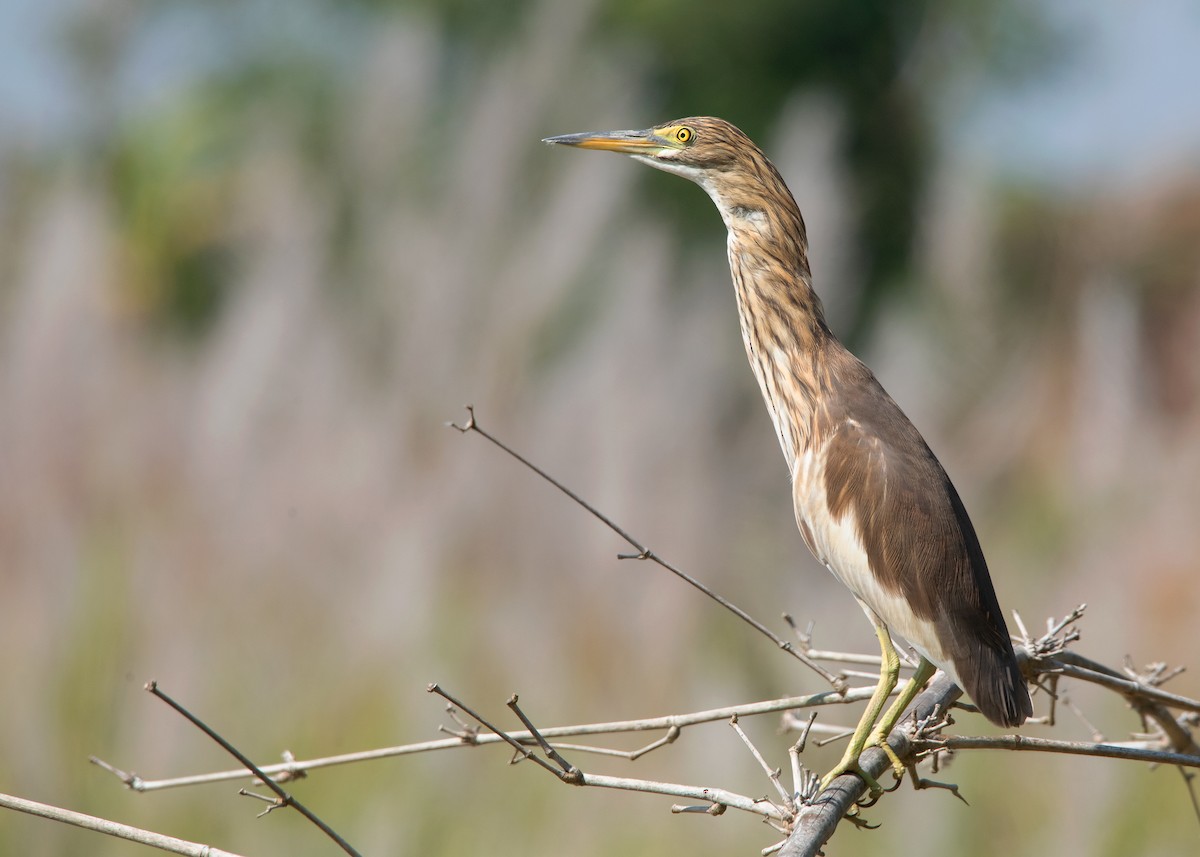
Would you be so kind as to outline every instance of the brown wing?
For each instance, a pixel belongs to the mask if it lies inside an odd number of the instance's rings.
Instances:
[[[839,519],[852,512],[874,576],[886,590],[901,595],[920,619],[933,623],[941,649],[948,653],[964,689],[989,720],[1006,727],[1018,725],[1033,713],[1028,692],[1016,662],[1006,626],[974,528],[952,483],[924,439],[861,361],[839,348],[839,368],[829,374],[841,382],[828,399],[825,489],[831,515]]]

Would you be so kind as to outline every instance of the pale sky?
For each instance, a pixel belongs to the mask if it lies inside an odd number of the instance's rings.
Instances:
[[[1192,0],[1061,0],[1043,7],[1079,37],[1068,63],[1057,69],[1045,85],[1028,85],[1015,94],[988,99],[951,137],[954,146],[964,148],[972,158],[1005,170],[1057,181],[1130,181],[1185,165],[1200,171],[1200,3]]]

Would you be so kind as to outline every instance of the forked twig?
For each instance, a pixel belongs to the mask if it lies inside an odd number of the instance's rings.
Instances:
[[[788,814],[770,801],[752,798],[722,789],[698,787],[680,784],[586,773],[568,762],[550,747],[544,735],[515,704],[515,697],[509,699],[510,705],[529,731],[533,740],[559,763],[561,771],[532,752],[514,736],[495,726],[471,709],[455,699],[440,686],[433,684],[427,689],[445,698],[511,746],[519,758],[531,759],[564,782],[574,785],[653,793],[700,800],[722,809],[712,809],[710,814],[720,814],[724,807],[739,809],[759,815],[776,822],[785,822]],[[673,811],[695,811],[690,809],[673,809]]]
[[[520,742],[501,729],[493,725],[473,710],[452,696],[436,683],[431,683],[427,688],[428,692],[439,695],[477,721],[483,726],[498,736],[513,748],[518,757],[529,759],[558,777],[563,778],[562,774],[566,772],[566,767],[561,771],[557,770],[546,760],[535,754]]]
[[[531,733],[545,754],[560,766],[564,775],[563,780],[577,779],[581,773],[578,768],[568,762],[561,755],[543,736],[520,708],[518,704],[518,696],[514,693],[506,703]]]
[[[770,767],[761,753],[741,727],[736,716],[729,720],[731,726],[771,781],[782,801],[784,806],[790,807],[792,797],[782,785],[780,781],[781,768]]]

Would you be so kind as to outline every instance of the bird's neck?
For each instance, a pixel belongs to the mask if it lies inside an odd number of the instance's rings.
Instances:
[[[811,284],[806,233],[802,217],[790,192],[772,168],[767,182],[769,194],[759,192],[712,194],[728,228],[728,257],[737,299],[743,339],[751,367],[759,384],[790,471],[794,474],[796,461],[809,446],[819,389],[825,386],[823,352],[831,338],[820,301]]]

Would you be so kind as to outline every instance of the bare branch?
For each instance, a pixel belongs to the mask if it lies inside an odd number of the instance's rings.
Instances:
[[[214,730],[160,689],[155,681],[150,681],[144,688],[162,701],[207,735],[254,774],[256,778],[274,792],[278,796],[279,806],[292,806],[347,853],[357,857],[361,857],[355,849],[323,821],[306,807],[294,798],[256,766],[253,762]]]
[[[1194,768],[1200,768],[1200,755],[1181,754],[1153,748],[1148,742],[1080,742],[1046,739],[1013,734],[1009,735],[982,737],[955,736],[939,739],[936,744],[949,750],[992,749],[1045,752],[1119,759]],[[917,742],[919,746],[934,746],[923,742]]]
[[[791,643],[784,640],[756,619],[697,579],[671,564],[643,545],[615,522],[547,472],[479,426],[473,406],[467,404],[468,419],[461,425],[451,422],[446,424],[462,433],[477,433],[560,491],[627,542],[636,552],[632,554],[619,554],[618,559],[650,560],[669,571],[731,612],[769,639],[779,648],[789,653],[825,679],[831,686],[840,691],[846,690],[847,684],[843,678],[830,672],[800,651]]]
[[[579,785],[669,795],[708,802],[716,806],[733,808],[781,821],[785,818],[777,807],[769,801],[749,797],[718,788],[699,787],[677,784],[583,773]],[[712,814],[721,814],[713,810]]]
[[[1165,741],[1114,743],[1061,741],[1012,735],[989,738],[960,737],[928,738],[923,730],[922,737],[914,739],[909,728],[910,718],[905,718],[889,736],[888,743],[900,759],[907,763],[915,762],[920,754],[945,750],[1000,749],[1064,753],[1175,765],[1183,769],[1200,767],[1200,753],[1171,752],[1160,748]],[[791,835],[780,853],[782,857],[797,857],[816,854],[832,834],[840,820],[866,791],[866,784],[852,774],[838,778],[812,802],[800,811]],[[1155,705],[1145,699],[1161,699],[1163,692],[1142,683],[1111,675],[1109,668],[1067,652],[1060,652],[1055,658],[1031,662],[1028,666],[1034,670],[1059,670],[1062,661],[1080,659],[1080,675],[1119,692],[1143,705]],[[946,710],[962,693],[944,674],[914,700],[913,710],[918,723],[929,718],[938,710]],[[879,776],[888,766],[887,756],[876,747],[862,755],[860,762],[871,776]],[[1195,745],[1191,735],[1163,708],[1160,713]],[[1196,705],[1193,700],[1168,694],[1179,707]],[[1049,636],[1059,635],[1069,623],[1065,620],[1051,627]],[[949,789],[957,795],[957,789],[950,784],[935,784]],[[934,783],[914,780],[927,786]]]
[[[1200,821],[1200,801],[1198,801],[1195,786],[1196,775],[1193,773],[1182,768],[1177,768],[1182,776],[1190,798],[1194,814]]]
[[[1101,743],[1105,741],[1105,737],[1103,733],[1087,716],[1081,707],[1076,704],[1067,690],[1060,688],[1057,697],[1058,704],[1066,706],[1077,719],[1089,730],[1093,742]]]
[[[879,667],[883,661],[879,654],[854,653],[817,649],[812,646],[814,623],[810,622],[804,631],[800,629],[792,616],[788,613],[783,613],[782,618],[795,634],[801,652],[814,660],[872,666]],[[917,659],[911,657],[910,653],[897,648],[897,654],[901,659],[901,669],[914,669],[917,664]]]
[[[513,747],[517,757],[531,760],[556,776],[561,776],[566,770],[565,766],[563,772],[558,771],[546,760],[536,755],[507,733],[490,723],[470,708],[453,697],[436,683],[432,683],[427,687],[428,692],[438,694],[450,702],[457,708],[463,711],[476,720],[506,743]]]
[[[1054,657],[1054,666],[1061,669],[1061,673],[1097,683],[1121,693],[1141,716],[1156,723],[1166,737],[1169,746],[1178,753],[1200,756],[1200,747],[1183,717],[1176,718],[1170,708],[1184,709],[1193,719],[1200,710],[1200,701],[1165,692],[1156,686],[1139,681],[1126,679],[1114,670],[1100,663],[1073,652],[1063,650]]]
[[[815,727],[810,716],[800,740],[790,749],[794,794],[789,796],[778,782],[778,774],[738,729],[783,799],[782,805],[720,789],[583,773],[559,754],[570,749],[635,758],[676,739],[685,726],[733,718],[758,714],[791,711],[817,705],[842,704],[870,697],[873,687],[856,688],[844,694],[829,692],[658,718],[537,729],[512,698],[509,703],[527,730],[507,734],[435,685],[429,688],[447,699],[458,726],[455,738],[304,762],[289,759],[285,764],[174,780],[149,781],[94,759],[131,788],[139,791],[253,775],[266,779],[273,774],[295,776],[313,768],[410,753],[502,742],[510,744],[520,759],[531,758],[563,780],[574,784],[669,795],[704,802],[693,806],[673,806],[672,811],[720,814],[727,806],[758,814],[775,826],[793,831],[781,846],[782,855],[815,854],[847,813],[856,812],[866,788],[856,775],[842,776],[818,796],[815,777],[801,766],[798,753],[810,732],[837,730],[826,723]],[[915,788],[941,787],[964,799],[955,785],[916,777],[914,765],[921,759],[932,756],[936,772],[938,753],[983,749],[1035,751],[1114,758],[1178,766],[1195,803],[1189,770],[1200,766],[1190,728],[1195,726],[1194,701],[1161,691],[1155,684],[1172,671],[1153,664],[1145,678],[1129,678],[1112,669],[1061,648],[1060,642],[1079,633],[1062,622],[1051,624],[1047,636],[1031,642],[1034,651],[1055,651],[1055,656],[1029,657],[1022,650],[1018,655],[1031,679],[1055,683],[1067,674],[1086,679],[1124,695],[1157,729],[1138,740],[1126,742],[1070,742],[1010,735],[992,738],[942,737],[938,732],[949,720],[939,717],[962,693],[944,677],[938,680],[914,701],[915,730],[909,717],[902,721],[889,737],[889,744],[912,774]],[[638,750],[628,752],[550,742],[551,738],[655,730],[665,729],[667,734]],[[884,752],[875,747],[863,755],[860,763],[874,777],[890,766]],[[1163,699],[1181,703],[1190,710],[1176,720]],[[459,709],[492,731],[486,734],[457,716]],[[555,768],[531,750],[536,744],[563,769]],[[851,822],[869,827],[858,817]]]
[[[873,691],[872,687],[858,687],[841,694],[831,691],[659,717],[542,728],[540,733],[547,738],[574,737],[649,731],[667,730],[668,735],[629,755],[634,759],[662,744],[673,742],[681,729],[690,726],[726,720],[733,716],[750,716],[783,712],[817,706],[849,704],[869,699]],[[457,749],[466,746],[493,744],[504,741],[497,734],[474,734],[325,757],[259,766],[258,770],[267,777],[294,776],[300,772],[420,753]],[[255,775],[245,768],[195,775],[151,780],[123,772],[103,760],[93,757],[93,763],[113,773],[128,787],[135,791],[145,792],[244,779]],[[534,739],[529,731],[507,733],[523,744]],[[819,731],[823,728],[818,724],[813,731]]]
[[[506,703],[531,733],[545,754],[561,767],[563,774],[574,776],[579,773],[578,769],[566,761],[555,748],[551,746],[521,709],[518,704],[518,696],[514,693]]]
[[[1161,704],[1188,711],[1200,713],[1200,701],[1168,692],[1148,684],[1123,677],[1114,670],[1097,662],[1072,652],[1062,652],[1053,659],[1054,663],[1049,666],[1058,667],[1063,675],[1099,684],[1128,697]]]
[[[776,805],[764,799],[754,799],[722,789],[700,787],[638,779],[589,774],[562,760],[563,771],[557,771],[542,759],[529,751],[512,736],[494,726],[436,685],[430,685],[429,690],[443,696],[512,746],[520,757],[534,760],[561,780],[572,785],[585,786],[661,794],[707,801],[713,804],[740,809],[778,821],[786,820],[787,816]],[[536,742],[548,752],[552,752],[544,737],[518,707],[514,708]],[[510,708],[515,700],[510,697]]]
[[[786,806],[791,803],[792,798],[782,786],[780,779],[781,768],[770,768],[760,752],[739,724],[736,715],[730,719],[730,724],[740,738],[767,775]]]
[[[234,853],[221,850],[208,845],[188,841],[54,806],[0,793],[0,807],[25,813],[160,849],[167,852],[196,857],[240,857]]]

